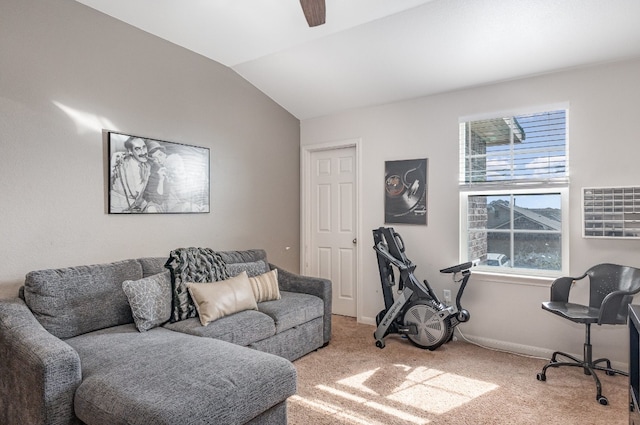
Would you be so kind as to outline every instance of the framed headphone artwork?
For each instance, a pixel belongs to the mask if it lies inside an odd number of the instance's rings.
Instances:
[[[427,225],[427,175],[428,159],[422,159],[385,161],[385,224],[410,224]]]

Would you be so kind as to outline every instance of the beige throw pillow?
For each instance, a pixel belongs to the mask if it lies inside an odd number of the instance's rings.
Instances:
[[[246,310],[257,310],[257,306],[252,287],[246,272],[242,272],[241,274],[229,279],[212,283],[187,283],[186,285],[191,296],[195,303],[201,324],[205,326],[211,322],[225,316],[238,312]]]
[[[274,269],[268,272],[255,277],[250,277],[249,280],[251,284],[255,298],[257,303],[266,301],[277,300],[281,298],[278,285],[277,269]]]

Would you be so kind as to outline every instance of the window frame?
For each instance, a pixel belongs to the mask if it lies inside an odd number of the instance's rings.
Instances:
[[[530,276],[553,277],[566,276],[569,272],[569,222],[570,218],[569,209],[569,186],[553,186],[538,188],[524,188],[511,190],[507,189],[460,190],[460,248],[459,252],[460,262],[472,261],[477,259],[468,258],[469,229],[467,219],[469,198],[475,196],[497,196],[520,195],[560,194],[561,202],[561,229],[560,233],[561,241],[561,270],[547,270],[509,267],[489,266],[481,264],[477,264],[475,268],[477,271],[491,273]],[[510,231],[517,233],[517,230]],[[515,260],[510,257],[510,261]]]
[[[460,164],[459,195],[459,214],[460,226],[459,257],[461,262],[477,260],[469,257],[469,237],[468,216],[469,199],[474,196],[502,196],[517,195],[560,194],[561,206],[561,225],[560,238],[561,270],[550,270],[493,266],[478,264],[476,271],[489,274],[540,277],[556,277],[564,275],[568,275],[570,267],[569,262],[569,239],[570,225],[569,202],[569,103],[561,103],[532,108],[490,113],[479,115],[460,117],[459,125],[469,122],[532,114],[538,114],[558,110],[565,110],[565,164],[566,170],[565,177],[542,180],[529,179],[512,181],[465,183],[465,143],[459,136],[459,160]],[[517,233],[513,228],[510,232]]]

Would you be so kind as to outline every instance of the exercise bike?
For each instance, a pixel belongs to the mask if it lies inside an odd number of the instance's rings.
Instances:
[[[415,345],[421,348],[433,350],[452,339],[454,328],[461,323],[466,322],[470,319],[470,313],[461,307],[460,300],[471,274],[470,270],[475,262],[468,262],[440,270],[441,273],[451,274],[454,281],[460,284],[456,297],[455,306],[447,306],[440,301],[426,280],[421,282],[413,275],[416,267],[405,255],[405,247],[401,236],[391,228],[382,227],[373,230],[374,246],[377,256],[385,307],[376,317],[377,328],[374,333],[376,347],[385,348],[384,337],[391,333],[403,334]],[[398,297],[394,300],[392,287],[396,285],[394,267],[398,270],[399,278]],[[460,273],[461,278],[456,280]]]

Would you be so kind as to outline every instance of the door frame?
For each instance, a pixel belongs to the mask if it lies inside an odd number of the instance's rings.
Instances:
[[[310,262],[311,222],[310,217],[312,192],[311,187],[311,155],[315,152],[355,147],[356,174],[355,199],[356,240],[357,238],[356,251],[356,320],[360,322],[362,295],[362,280],[361,217],[361,178],[362,174],[361,167],[361,159],[360,138],[356,138],[331,142],[301,146],[301,215],[300,219],[301,245],[300,266],[301,274],[308,274],[311,267]]]

